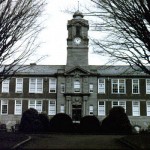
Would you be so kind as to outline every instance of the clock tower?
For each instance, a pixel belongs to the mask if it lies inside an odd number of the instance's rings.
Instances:
[[[84,16],[83,15],[80,11],[76,11],[73,16],[73,19],[68,21],[67,30],[68,30],[67,47],[67,65],[70,66],[87,66],[88,64],[88,41],[89,41],[88,37],[88,33],[89,25],[87,20],[83,19]]]

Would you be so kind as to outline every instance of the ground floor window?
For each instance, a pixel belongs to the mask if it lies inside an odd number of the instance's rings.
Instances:
[[[15,115],[21,115],[22,113],[22,100],[15,100]]]
[[[105,116],[105,101],[98,101],[98,116]]]
[[[55,115],[56,113],[56,100],[49,100],[49,108],[48,115]]]
[[[150,116],[150,101],[148,101],[146,102],[147,110],[147,116]]]
[[[1,114],[3,115],[7,115],[8,113],[8,100],[1,100]]]
[[[93,115],[93,105],[90,105],[89,108],[89,115]]]
[[[29,108],[33,108],[36,109],[40,114],[42,111],[42,100],[29,100]]]
[[[62,104],[60,107],[60,113],[65,113],[65,106]]]
[[[112,101],[112,108],[118,106],[120,106],[124,108],[126,112],[126,101]]]
[[[135,116],[140,116],[140,102],[138,101],[132,101],[132,115]]]

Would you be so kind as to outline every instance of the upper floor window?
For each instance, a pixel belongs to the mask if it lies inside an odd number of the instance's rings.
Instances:
[[[105,93],[105,79],[98,79],[98,93]]]
[[[74,92],[79,93],[80,91],[80,83],[77,79],[77,81],[74,81]]]
[[[150,94],[150,79],[146,79],[146,94]]]
[[[138,101],[132,101],[132,115],[135,116],[140,116],[140,102]]]
[[[8,113],[8,100],[1,100],[1,114],[3,115],[7,115]]]
[[[89,92],[92,93],[93,93],[93,85],[94,84],[90,83],[89,88]]]
[[[29,100],[29,106],[27,107],[31,108],[33,108],[36,109],[40,114],[42,111],[42,101],[40,100]]]
[[[49,100],[49,109],[48,114],[51,115],[55,115],[56,113],[56,100]]]
[[[60,109],[60,113],[65,113],[65,106],[62,104],[61,103]]]
[[[23,91],[23,78],[16,78],[16,93],[22,93]]]
[[[139,79],[132,79],[132,93],[135,94],[139,94]]]
[[[125,79],[112,79],[112,93],[115,94],[125,94],[126,90],[126,88]]]
[[[6,79],[3,81],[2,82],[2,93],[9,93],[9,84],[10,80]]]
[[[124,101],[112,101],[112,107],[120,106],[124,108],[125,112],[126,110],[126,102]]]
[[[61,83],[61,93],[64,93],[65,91],[65,84],[63,83]]]
[[[21,115],[22,113],[22,100],[15,100],[15,115]]]
[[[98,101],[98,116],[105,116],[105,101]]]
[[[29,93],[43,93],[43,79],[41,78],[30,78],[29,83]]]
[[[56,78],[50,78],[49,81],[49,92],[52,93],[56,93]]]

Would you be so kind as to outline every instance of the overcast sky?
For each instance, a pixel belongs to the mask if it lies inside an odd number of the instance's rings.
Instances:
[[[67,36],[67,21],[71,19],[73,14],[69,14],[62,11],[68,8],[73,10],[77,10],[78,8],[78,1],[80,2],[79,7],[80,5],[80,11],[84,12],[82,6],[84,5],[88,5],[90,0],[47,0],[48,3],[45,9],[46,17],[45,15],[46,20],[44,22],[45,29],[40,33],[40,39],[43,43],[37,51],[38,55],[47,55],[47,57],[45,59],[38,63],[38,64],[51,65],[66,65],[67,49],[67,40],[66,42]],[[92,49],[93,48],[89,47],[89,64],[92,65],[100,65],[104,64],[104,62],[105,58],[102,58],[98,55],[93,54]],[[89,19],[85,16],[84,18],[87,19]],[[89,31],[89,35],[90,37],[90,33]]]

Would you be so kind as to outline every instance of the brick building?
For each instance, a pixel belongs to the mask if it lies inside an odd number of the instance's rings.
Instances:
[[[137,72],[126,66],[108,66],[88,65],[88,33],[89,25],[87,20],[85,20],[83,14],[78,11],[73,14],[73,19],[69,20],[67,27],[68,32],[67,45],[67,65],[41,65],[31,64],[23,70],[18,71],[14,77],[3,81],[0,87],[0,122],[5,123],[9,126],[19,122],[22,114],[26,110],[31,107],[37,109],[39,113],[44,112],[48,114],[50,118],[57,113],[66,113],[72,117],[73,121],[80,121],[81,116],[90,115],[95,115],[101,120],[106,117],[112,107],[119,106],[124,107],[130,120],[133,125],[140,125],[146,128],[150,123],[150,76],[147,75],[141,72]]]

